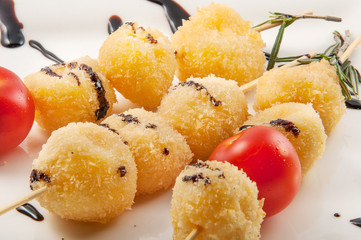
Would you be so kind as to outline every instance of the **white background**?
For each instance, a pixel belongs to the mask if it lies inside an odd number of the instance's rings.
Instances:
[[[361,161],[360,156],[361,110],[347,110],[347,113],[327,140],[326,152],[304,179],[297,197],[287,209],[272,218],[266,219],[262,226],[262,240],[322,239],[332,240],[345,239],[361,239],[361,228],[352,225],[349,220],[361,216]],[[157,28],[167,34],[172,34],[162,8],[159,5],[142,0],[127,0],[80,1],[64,0],[49,1],[41,0],[15,0],[17,14],[24,27],[23,32],[27,40],[37,40],[64,60],[71,60],[87,55],[97,58],[99,48],[107,35],[107,20],[113,14],[119,15],[124,21],[137,21],[142,25]],[[144,197],[136,198],[134,208],[105,225],[82,223],[62,220],[50,214],[35,201],[31,201],[45,216],[44,222],[36,222],[14,211],[8,213],[0,217],[0,239],[63,239],[67,240],[82,239],[172,239],[172,230],[169,213],[171,194],[171,190]],[[342,34],[347,29],[351,30],[353,37],[361,34],[361,2],[354,0],[292,1],[286,0],[264,1],[219,1],[232,7],[244,18],[256,24],[267,19],[269,10],[294,14],[312,9],[316,15],[331,15],[344,18],[342,23],[327,22],[320,20],[299,20],[286,30],[281,50],[280,56],[297,55],[312,51],[322,52],[325,48],[333,43],[332,32],[338,29]],[[13,151],[0,157],[0,206],[30,191],[28,182],[32,161],[36,156],[41,146],[46,140],[47,135],[35,125],[26,141]],[[23,77],[53,63],[26,44],[18,49],[7,49],[0,46],[0,65],[13,71]],[[209,4],[208,0],[182,0],[177,1],[190,13],[194,13],[197,7]],[[269,52],[277,32],[277,28],[261,33],[267,46],[265,50]],[[361,49],[357,49],[351,57],[354,65],[361,70]],[[341,217],[337,218],[332,215],[339,212]],[[249,95],[250,103],[253,95]]]

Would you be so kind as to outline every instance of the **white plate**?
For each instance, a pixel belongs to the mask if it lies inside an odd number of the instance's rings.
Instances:
[[[281,213],[266,220],[262,226],[262,240],[297,239],[361,239],[361,228],[352,225],[349,220],[361,216],[361,163],[360,159],[361,111],[348,109],[346,114],[327,140],[326,152],[304,179],[300,190],[296,198],[288,208]],[[24,25],[23,32],[27,40],[37,40],[64,60],[70,60],[86,55],[96,58],[100,46],[107,35],[107,20],[113,14],[119,15],[124,21],[137,21],[142,25],[154,27],[170,35],[170,29],[162,8],[158,5],[144,0],[126,0],[86,1],[58,0],[54,1],[38,0],[15,0],[17,16]],[[45,215],[44,222],[36,222],[14,211],[9,212],[0,217],[0,239],[63,239],[67,240],[82,239],[172,239],[172,230],[170,219],[170,211],[171,190],[145,197],[137,198],[133,208],[106,225],[80,223],[62,220],[50,214],[35,201],[31,202]],[[297,22],[286,31],[280,54],[281,56],[296,55],[314,50],[320,52],[333,43],[332,32],[337,29],[342,33],[347,29],[351,30],[354,37],[361,33],[361,2],[356,0],[292,1],[286,0],[264,1],[229,1],[214,1],[222,2],[234,8],[244,18],[258,24],[267,18],[269,11],[297,13],[312,9],[317,15],[332,15],[342,17],[343,23],[328,22],[320,20],[301,20]],[[1,191],[0,206],[30,191],[28,182],[32,161],[36,156],[41,146],[46,140],[46,136],[35,124],[30,135],[20,147],[0,157],[0,187]],[[18,49],[7,49],[0,46],[0,65],[13,71],[22,77],[52,63],[26,44]],[[211,1],[178,0],[180,4],[192,14],[198,6],[208,5]],[[277,32],[276,28],[262,33],[263,38],[267,45],[266,52],[270,50]],[[361,50],[357,49],[350,58],[356,67],[361,68]],[[339,213],[341,217],[334,217],[334,213]]]

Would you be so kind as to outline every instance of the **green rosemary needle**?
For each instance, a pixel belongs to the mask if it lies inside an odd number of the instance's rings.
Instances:
[[[280,28],[272,48],[268,63],[267,70],[274,68],[276,61],[280,48],[284,33],[286,27],[290,26],[292,23],[299,19],[311,18],[314,19],[323,19],[329,21],[338,21],[336,22],[342,21],[342,19],[337,17],[325,16],[316,16],[307,14],[295,15],[288,14],[276,12],[271,12],[271,14],[270,19],[260,24],[253,27],[254,28],[256,28],[262,26],[266,24],[271,24],[280,23]]]

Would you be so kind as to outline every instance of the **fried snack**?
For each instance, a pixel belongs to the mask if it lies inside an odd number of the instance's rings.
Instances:
[[[244,126],[251,125],[265,125],[274,127],[281,132],[288,138],[295,148],[300,160],[303,178],[312,167],[317,159],[321,157],[325,150],[325,145],[327,137],[319,115],[313,108],[311,104],[295,103],[289,103],[283,103],[258,112],[255,116],[251,117],[246,121],[244,122]],[[237,129],[234,133],[238,133],[241,129]]]
[[[35,114],[35,119],[41,127],[49,131],[52,131],[66,125],[71,122],[96,122],[107,116],[112,110],[113,105],[116,101],[115,93],[109,82],[101,73],[97,61],[86,56],[64,64],[58,64],[42,68],[40,71],[29,75],[24,78],[24,82],[32,94],[35,104],[36,111]]]
[[[183,22],[183,26],[179,27],[177,32],[172,36],[172,43],[176,50],[177,68],[176,74],[180,81],[184,81],[191,76],[196,77],[205,77],[211,74],[227,79],[231,79],[237,81],[239,85],[246,83],[261,76],[264,72],[265,56],[262,50],[265,45],[259,32],[251,29],[251,22],[243,20],[238,13],[225,5],[212,3],[208,6],[198,9],[196,13],[191,16],[189,20]]]
[[[173,191],[171,211],[171,218],[174,231],[173,240],[184,240],[194,228],[201,228],[200,234],[196,238],[200,240],[205,239],[260,239],[260,228],[265,214],[262,208],[263,204],[263,200],[257,200],[258,194],[258,190],[256,184],[250,180],[242,170],[240,171],[234,166],[227,162],[210,161],[204,162],[200,161],[192,166],[187,166],[177,179]]]
[[[104,120],[101,125],[107,127],[120,135],[123,140],[129,147],[134,156],[138,171],[137,190],[137,195],[152,193],[162,189],[167,189],[174,183],[176,178],[184,167],[192,161],[192,153],[184,137],[172,128],[159,114],[147,111],[143,109],[131,109],[118,115],[113,115]]]
[[[126,23],[107,38],[102,45],[99,52],[99,60],[102,70],[115,87],[123,96],[131,101],[140,105],[149,110],[158,106],[162,98],[166,93],[172,82],[174,77],[176,65],[174,50],[169,39],[163,34],[155,29],[139,27],[137,23]]]
[[[71,123],[66,126],[54,131],[42,149],[38,158],[34,160],[30,180],[32,191],[47,186],[47,191],[37,198],[40,204],[51,212],[65,219],[88,222],[97,222],[104,223],[119,215],[126,209],[130,209],[133,202],[136,190],[137,171],[134,159],[129,149],[115,133],[105,128],[92,123]]]
[[[213,76],[202,78],[190,78],[185,82],[183,82],[172,88],[168,94],[163,98],[158,111],[175,129],[185,137],[194,155],[194,159],[207,159],[215,147],[223,140],[231,136],[235,128],[240,126],[248,117],[248,111],[247,102],[245,96],[235,81],[227,80]]]
[[[310,64],[292,68],[274,69],[264,74],[259,81],[255,97],[253,108],[258,111],[268,108],[275,104],[289,102],[312,103],[313,108],[320,114],[326,133],[329,134],[345,113],[345,106],[344,101],[338,81],[339,81],[334,68],[327,61],[322,60],[321,62],[315,62]]]

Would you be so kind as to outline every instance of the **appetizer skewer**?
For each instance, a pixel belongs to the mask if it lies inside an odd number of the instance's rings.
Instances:
[[[202,84],[197,84],[196,81],[192,81],[194,82],[187,81],[183,86],[193,87],[195,86],[197,91],[202,91],[202,93],[206,93],[205,95],[210,98],[210,102],[215,106],[222,106],[222,101],[220,101],[211,94],[209,93],[207,89],[202,86]],[[46,193],[48,189],[46,188],[48,187],[41,187],[34,191],[34,195],[32,196],[27,195],[24,201],[24,198],[20,201],[16,203],[16,206],[23,204],[25,200],[29,201],[31,199],[38,196],[42,196],[42,194]],[[36,173],[32,174],[32,178],[34,181],[34,185],[38,185],[37,184],[36,182],[43,181],[47,182],[48,177],[41,172],[34,172]],[[188,239],[193,239],[193,237],[191,237],[197,235],[202,232],[201,228],[194,228],[191,233],[187,238]],[[113,133],[117,131],[119,130],[114,128],[110,126],[109,127],[109,122],[105,121],[102,124],[107,126],[105,127]],[[104,218],[100,219],[86,218],[85,221],[98,221],[102,222],[107,221],[108,215]],[[123,167],[121,165],[121,167],[117,169],[119,170],[119,174],[123,177],[122,175],[127,173]],[[6,206],[0,210],[0,215],[11,208],[8,206]],[[204,183],[207,184],[207,178],[203,178],[203,176],[196,181],[200,179],[204,180]],[[194,184],[194,181],[192,177],[191,179],[186,181],[193,181]],[[257,85],[258,80],[257,82],[252,85],[253,86]],[[247,89],[243,89],[243,91],[248,91],[248,87]],[[307,56],[303,58],[308,58],[311,56]],[[291,63],[288,67],[293,65]],[[168,155],[166,150],[164,149],[165,150],[167,156]],[[14,208],[14,204],[9,204],[12,205]],[[203,79],[199,79],[200,82]],[[218,168],[214,170],[218,171]],[[65,218],[69,218],[66,215]],[[347,55],[346,60],[348,57]],[[185,181],[184,178],[183,181]],[[287,67],[282,67],[285,68]]]
[[[0,211],[0,215],[21,205],[25,202],[24,201],[23,199],[18,199],[1,208]],[[41,190],[35,191],[27,195],[26,200],[29,201],[36,198],[37,197],[41,194],[46,191],[46,187],[43,188],[43,190]],[[284,65],[285,69],[288,66],[292,66],[297,63],[296,59],[295,61],[288,64]],[[231,130],[232,131],[236,128],[236,124]],[[311,52],[310,55],[312,55],[315,53]],[[212,150],[211,148],[210,152]],[[206,157],[208,157],[207,155]]]
[[[150,112],[143,109],[135,108],[124,112],[120,114],[115,114],[103,120],[101,125],[106,127],[116,132],[129,147],[135,159],[138,171],[137,188],[137,195],[151,194],[162,189],[168,189],[174,182],[176,178],[184,167],[192,161],[193,154],[184,137],[176,131],[157,113]]]
[[[86,56],[67,63],[59,64],[43,68],[38,72],[29,75],[25,77],[24,81],[31,93],[35,104],[35,119],[41,127],[49,131],[52,131],[66,125],[71,122],[97,122],[109,115],[116,100],[115,92],[109,80],[105,78],[101,72],[97,61]]]
[[[341,59],[344,61],[349,57],[351,53],[360,43],[361,39],[361,34],[350,46],[350,50],[344,53],[340,58]],[[203,229],[197,226],[195,226],[189,233],[186,238],[187,239],[194,239],[201,233]],[[312,161],[308,163],[304,163],[304,168],[306,172],[309,170],[310,166],[312,166],[313,162],[314,161]],[[340,90],[336,93],[341,95],[341,91],[340,88],[337,88]],[[256,80],[256,84],[252,85],[255,86],[257,85],[257,81]],[[339,86],[337,81],[337,86],[339,87]],[[250,123],[252,123],[252,120],[250,120]],[[325,63],[323,64],[327,64],[329,63]],[[288,68],[284,68],[282,69],[286,69]],[[279,69],[275,69],[275,71],[277,70]],[[314,54],[315,53],[311,54],[314,55]],[[294,63],[290,64],[293,65],[293,64]],[[343,104],[343,101],[342,102]]]

